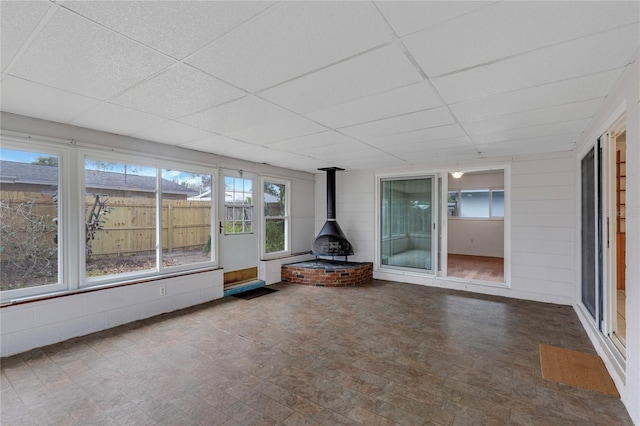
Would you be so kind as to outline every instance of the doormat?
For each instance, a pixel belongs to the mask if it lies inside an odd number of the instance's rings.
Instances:
[[[278,291],[277,289],[270,288],[264,287],[260,287],[248,291],[235,294],[233,296],[241,299],[248,300]]]
[[[610,395],[616,397],[620,396],[600,356],[542,344],[539,345],[542,376],[544,379],[585,389]]]

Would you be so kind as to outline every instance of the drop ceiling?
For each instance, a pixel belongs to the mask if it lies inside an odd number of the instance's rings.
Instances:
[[[1,27],[2,111],[314,173],[321,167],[338,166],[349,170],[424,165],[440,162],[571,150],[627,66],[638,58],[640,2],[474,2],[343,2],[99,1],[1,1]]]

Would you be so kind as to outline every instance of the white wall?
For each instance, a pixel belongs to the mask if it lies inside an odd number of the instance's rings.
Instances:
[[[620,113],[626,110],[627,170],[627,210],[626,229],[627,233],[626,262],[626,365],[620,366],[606,338],[599,333],[590,317],[584,314],[581,305],[579,273],[575,279],[574,305],[594,345],[605,362],[621,394],[621,399],[625,404],[635,424],[640,424],[640,309],[640,254],[640,66],[637,60],[626,68],[627,69],[599,112],[582,135],[577,145],[576,153],[590,145],[611,126]],[[579,220],[575,221],[574,232],[579,233]],[[577,165],[581,159],[577,154],[573,161]],[[575,248],[576,257],[579,256],[579,246]],[[624,373],[619,372],[624,366]],[[574,179],[580,179],[577,174]]]
[[[571,153],[551,153],[553,154],[521,156],[506,160],[488,160],[465,163],[464,168],[484,169],[508,166],[505,172],[505,188],[507,192],[507,204],[512,200],[512,206],[507,205],[507,211],[512,211],[511,223],[507,222],[507,233],[511,235],[505,250],[506,261],[511,263],[507,268],[508,287],[498,285],[492,287],[458,279],[437,278],[399,271],[388,272],[377,268],[373,277],[417,284],[438,286],[553,303],[571,304],[573,299],[574,273],[573,251],[574,243],[574,197],[573,162]],[[336,174],[337,190],[337,219],[349,239],[356,247],[356,254],[352,260],[375,262],[376,207],[375,203],[376,179],[375,171],[341,171]],[[326,216],[325,193],[325,176],[317,173],[316,194],[316,232],[320,229]],[[441,171],[448,165],[415,168],[416,174]],[[395,171],[400,175],[412,172],[404,169]],[[393,173],[394,170],[384,170],[379,173]],[[452,165],[448,170],[460,167]]]
[[[0,355],[4,357],[39,347],[110,328],[137,320],[207,302],[223,297],[223,270],[216,270],[142,283],[92,291],[40,301],[4,307],[0,310],[0,322],[2,326],[0,332]],[[165,287],[166,295],[160,295],[160,287]]]

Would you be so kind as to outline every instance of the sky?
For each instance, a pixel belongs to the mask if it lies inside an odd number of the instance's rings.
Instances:
[[[50,154],[0,148],[0,160],[19,162],[22,163],[31,163],[39,157],[51,156]],[[162,169],[162,177],[167,180],[191,183],[200,185],[201,181],[200,177],[191,173],[176,170]],[[123,163],[103,163],[101,164],[91,160],[87,160],[85,164],[86,169],[93,170],[102,170],[119,173],[123,173],[125,168]],[[155,176],[156,170],[154,167],[143,166],[127,164],[127,173],[135,175],[146,176]]]

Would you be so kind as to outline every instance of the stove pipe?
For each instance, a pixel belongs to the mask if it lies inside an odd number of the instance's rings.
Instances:
[[[345,261],[347,256],[354,254],[353,248],[336,220],[335,197],[335,171],[344,169],[334,167],[329,168],[321,168],[320,171],[326,171],[327,203],[327,220],[319,233],[314,240],[312,246],[312,253],[316,256],[345,256]]]

